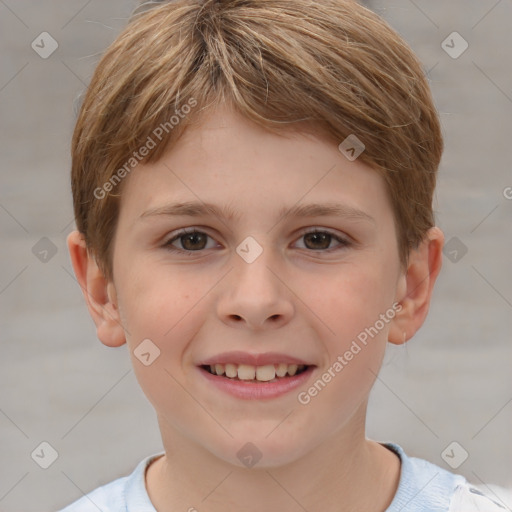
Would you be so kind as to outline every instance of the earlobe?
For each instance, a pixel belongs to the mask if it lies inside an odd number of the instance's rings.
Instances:
[[[414,335],[424,322],[428,312],[435,282],[441,269],[442,261],[442,249],[444,241],[444,235],[439,228],[433,227],[427,233],[424,239],[417,248],[410,251],[408,264],[406,272],[401,276],[397,291],[397,301],[401,306],[400,310],[392,321],[388,337],[388,341],[394,344],[403,344]]]
[[[76,278],[81,288],[90,314],[96,326],[98,339],[104,344],[111,347],[122,346],[126,341],[124,330],[121,321],[118,307],[116,290],[114,284],[106,279],[103,273],[98,266],[94,257],[87,249],[83,235],[76,230],[68,235],[67,244]]]

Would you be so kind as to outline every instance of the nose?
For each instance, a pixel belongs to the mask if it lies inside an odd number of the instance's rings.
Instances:
[[[245,327],[254,330],[262,330],[282,327],[290,321],[294,314],[294,305],[292,301],[292,293],[278,276],[278,272],[272,268],[272,262],[265,256],[268,251],[264,251],[255,262],[248,263],[238,256],[234,254],[234,262],[235,268],[229,274],[223,284],[223,288],[218,300],[217,309],[218,316],[224,323],[237,328]]]

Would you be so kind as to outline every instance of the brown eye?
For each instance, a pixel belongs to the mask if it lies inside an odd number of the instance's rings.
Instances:
[[[182,232],[174,237],[164,244],[165,248],[171,251],[182,252],[188,253],[202,251],[203,249],[212,248],[211,243],[209,248],[208,246],[208,239],[212,239],[207,234],[199,231]]]
[[[305,244],[308,249],[318,250],[319,249],[328,249],[331,243],[332,235],[325,233],[318,233],[309,233],[304,236]]]
[[[349,240],[326,231],[316,230],[310,232],[304,233],[301,238],[304,240],[303,245],[305,246],[300,248],[318,251],[328,252],[346,248],[351,244]],[[337,242],[333,246],[332,242]]]
[[[207,235],[202,233],[196,232],[195,233],[183,235],[179,237],[180,240],[184,249],[189,250],[199,250],[205,248],[207,239]]]

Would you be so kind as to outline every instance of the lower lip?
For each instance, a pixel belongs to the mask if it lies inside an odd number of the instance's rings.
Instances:
[[[280,378],[273,382],[265,382],[257,383],[250,381],[246,381],[236,380],[212,374],[202,368],[198,368],[205,378],[219,389],[235,397],[248,400],[268,399],[278,397],[287,394],[305,383],[312,373],[315,367],[310,365],[306,370],[298,375],[290,377]]]

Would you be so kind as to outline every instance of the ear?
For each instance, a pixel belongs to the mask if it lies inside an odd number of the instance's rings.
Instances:
[[[121,324],[114,283],[108,281],[98,266],[94,257],[87,249],[83,235],[77,231],[74,231],[67,236],[67,243],[75,275],[84,295],[89,312],[96,326],[98,339],[104,344],[111,347],[117,347],[123,345],[126,341],[124,330]]]
[[[433,227],[427,233],[424,239],[417,248],[410,251],[407,268],[400,278],[397,289],[396,301],[401,305],[391,323],[388,341],[394,344],[402,344],[411,338],[423,324],[428,312],[434,285],[442,265],[442,250],[444,242],[444,235],[439,228]]]

